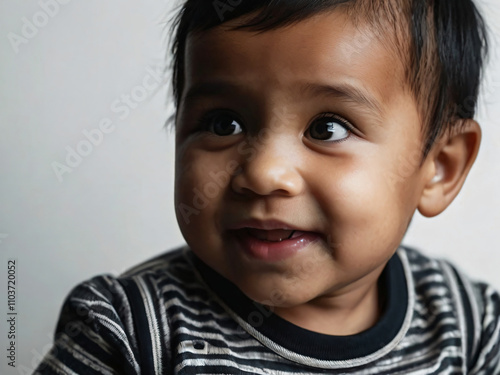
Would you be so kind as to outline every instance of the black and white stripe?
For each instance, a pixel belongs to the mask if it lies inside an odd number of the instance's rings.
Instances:
[[[163,255],[136,267],[118,278],[108,275],[96,277],[76,287],[65,301],[57,327],[55,345],[40,365],[35,374],[304,374],[500,374],[500,299],[498,294],[486,284],[472,282],[448,263],[428,258],[413,250],[400,248],[384,272],[390,297],[385,315],[394,326],[375,327],[356,337],[336,337],[316,334],[293,326],[249,300],[225,280],[203,265],[188,249],[184,248]],[[258,325],[248,317],[253,313],[261,314],[262,320]],[[386,324],[383,317],[378,325]]]

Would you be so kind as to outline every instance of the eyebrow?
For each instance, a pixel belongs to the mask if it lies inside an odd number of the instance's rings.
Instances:
[[[381,115],[383,111],[378,99],[377,101],[374,96],[364,89],[360,87],[347,83],[340,83],[331,85],[329,84],[320,84],[306,83],[303,88],[303,92],[310,92],[316,96],[329,96],[364,106]]]
[[[299,92],[302,94],[308,94],[312,96],[328,96],[354,103],[368,108],[372,111],[382,114],[383,110],[378,100],[372,95],[364,89],[349,83],[326,84],[318,83],[308,83],[299,84]],[[192,86],[187,92],[183,99],[186,103],[202,97],[212,97],[232,95],[236,93],[245,91],[244,87],[222,80],[218,81],[206,81]]]

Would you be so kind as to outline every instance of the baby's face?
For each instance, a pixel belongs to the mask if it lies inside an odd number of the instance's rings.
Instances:
[[[403,83],[401,63],[368,29],[356,28],[339,12],[321,14],[292,26],[258,34],[247,31],[229,31],[220,27],[188,40],[186,59],[186,81],[177,115],[175,205],[181,230],[189,246],[208,265],[235,284],[251,298],[264,304],[285,307],[297,306],[342,294],[372,290],[381,271],[400,243],[420,199],[429,171],[426,161],[421,167],[422,132],[416,104]]]

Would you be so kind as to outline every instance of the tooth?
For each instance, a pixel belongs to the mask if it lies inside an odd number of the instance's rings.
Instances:
[[[281,242],[285,240],[289,239],[298,231],[294,230],[288,230],[284,229],[278,230],[265,230],[250,228],[246,228],[247,232],[253,236],[262,240],[272,242]]]

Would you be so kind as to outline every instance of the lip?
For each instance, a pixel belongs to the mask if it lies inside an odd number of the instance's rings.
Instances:
[[[252,259],[267,262],[275,262],[284,260],[292,257],[299,252],[307,248],[307,247],[321,238],[320,234],[280,220],[267,220],[249,219],[236,222],[228,226],[229,232],[242,252]],[[277,242],[261,240],[251,235],[246,228],[252,228],[264,230],[274,230],[279,229],[292,230],[302,232],[299,236]]]
[[[244,253],[253,259],[268,262],[275,262],[284,260],[292,257],[299,252],[304,250],[310,245],[320,239],[320,234],[313,232],[304,232],[299,236],[289,239],[285,239],[279,242],[274,242],[261,240],[253,236],[244,229],[240,229],[238,230],[232,231],[236,239],[237,244]]]
[[[226,226],[227,231],[235,241],[238,248],[251,259],[267,262],[275,262],[284,260],[293,256],[297,253],[303,250],[313,243],[321,239],[321,234],[308,228],[300,227],[282,220],[274,219],[263,220],[254,218],[250,218],[239,221],[233,221]],[[253,236],[245,229],[250,228],[265,230],[274,230],[278,229],[291,230],[301,232],[301,235],[290,239],[285,239],[279,242],[261,240]]]

